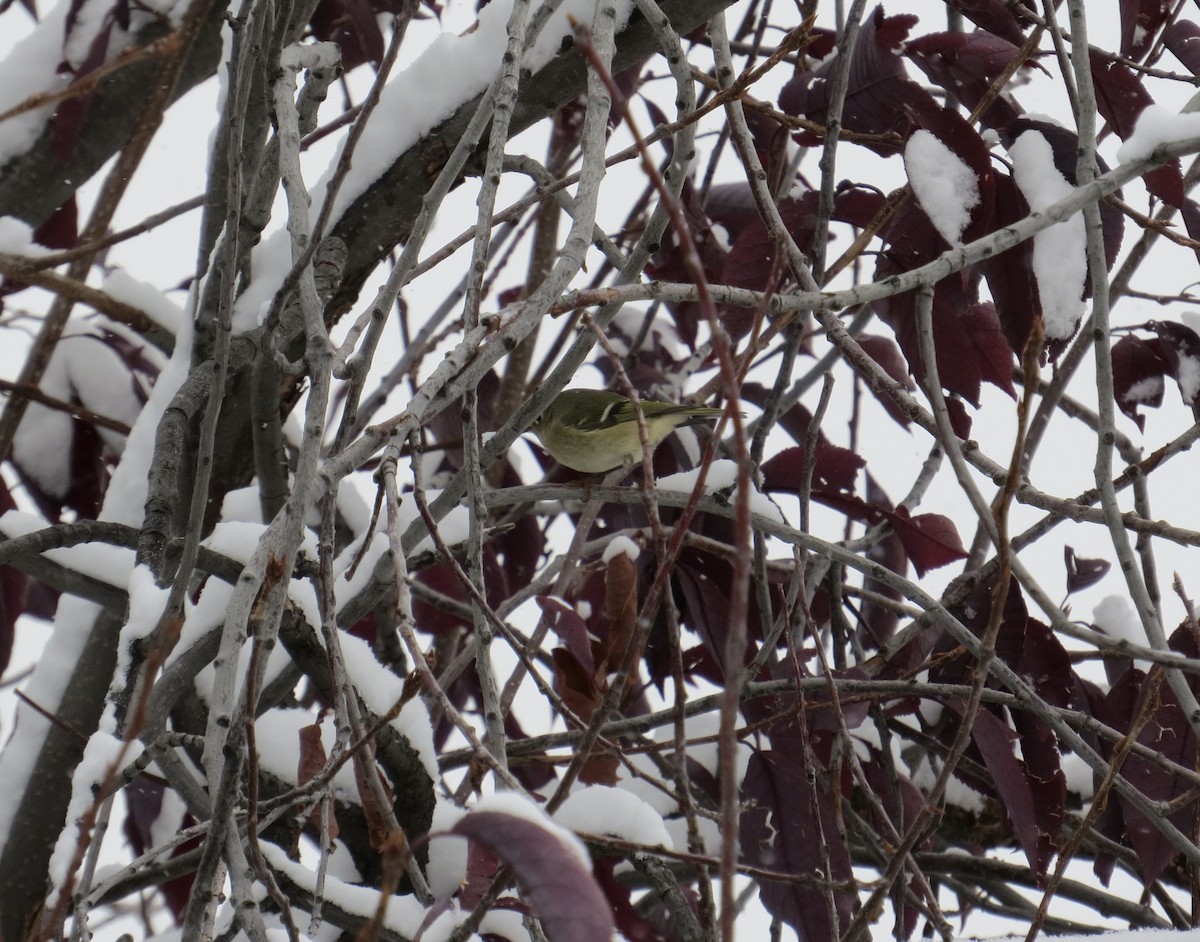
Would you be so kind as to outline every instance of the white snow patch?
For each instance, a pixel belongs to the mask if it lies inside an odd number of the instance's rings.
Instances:
[[[622,554],[626,556],[632,561],[638,558],[640,550],[636,543],[628,537],[623,535],[618,535],[612,539],[606,547],[602,556],[603,563],[607,564],[617,556]]]
[[[1197,396],[1200,392],[1200,359],[1195,356],[1180,356],[1177,373],[1177,380],[1183,400],[1186,404],[1191,405],[1196,401]]]
[[[22,689],[26,697],[51,715],[57,712],[65,688],[73,676],[88,638],[87,626],[91,625],[101,612],[101,607],[76,596],[62,595],[55,617],[53,633],[46,646],[33,675]],[[37,758],[50,727],[50,719],[21,702],[17,708],[14,729],[3,751],[3,760],[0,764],[0,795],[20,796],[26,789],[31,771],[37,766]],[[7,840],[13,815],[19,806],[18,800],[0,801],[0,846]]]
[[[71,322],[58,342],[39,386],[44,393],[65,403],[76,402],[84,408],[132,427],[143,408],[142,400],[135,390],[136,379],[116,351],[97,335],[87,323]],[[62,410],[31,401],[14,438],[13,458],[45,493],[58,499],[66,495],[72,483],[71,444],[75,433],[73,416]],[[124,448],[125,436],[109,428],[94,426],[106,449],[119,456]]]
[[[443,32],[413,64],[390,80],[381,94],[374,119],[369,123],[355,152],[355,161],[337,196],[330,224],[400,156],[427,133],[488,87],[497,73],[507,42],[507,25],[512,9],[512,0],[494,0],[480,11],[476,28],[462,36]],[[574,33],[568,18],[590,25],[599,11],[594,0],[565,0],[545,25],[532,49],[527,50],[521,65],[533,75],[559,55],[563,40]],[[623,29],[633,7],[632,0],[616,0],[616,31]],[[327,177],[319,184],[313,200],[314,220],[323,198]],[[330,168],[340,159],[340,150]],[[543,4],[534,3],[534,11]]]
[[[0,220],[0,252],[16,256],[37,257],[51,254],[51,250],[37,244],[33,239],[34,230],[28,223],[11,216],[2,216]]]
[[[571,793],[555,813],[554,818],[558,823],[575,831],[614,836],[624,840],[649,846],[661,846],[671,850],[674,846],[664,824],[662,817],[648,804],[624,789],[601,786],[590,786]]]
[[[72,793],[65,819],[67,825],[60,833],[48,867],[52,885],[57,888],[64,885],[80,838],[79,821],[96,803],[94,788],[106,783],[119,767],[137,758],[141,751],[141,743],[129,744],[114,736],[99,731],[90,735],[81,760],[72,773]]]
[[[148,637],[157,625],[169,599],[171,589],[157,586],[154,574],[148,566],[143,564],[135,566],[128,580],[128,616],[122,630],[122,640],[127,643],[133,640]]]
[[[1086,235],[1082,213],[1076,214],[1037,233],[1033,239],[1033,268],[1037,280],[1047,338],[1064,340],[1072,335],[1084,311],[1083,293],[1087,276]],[[1074,189],[1054,164],[1052,148],[1045,136],[1036,131],[1025,131],[1008,149],[1014,164],[1015,181],[1033,212],[1040,212],[1070,195]]]
[[[340,642],[348,678],[352,680],[367,706],[378,716],[384,716],[402,698],[405,681],[379,663],[366,642],[354,636],[341,633]],[[433,740],[433,730],[426,704],[418,697],[414,697],[406,703],[391,724],[407,741],[414,750],[433,781],[438,781],[437,755]]]
[[[1108,595],[1093,608],[1093,624],[1097,629],[1117,641],[1123,641],[1142,647],[1148,647],[1150,643],[1143,623],[1131,601],[1123,595]],[[1133,667],[1147,672],[1152,665],[1148,660],[1134,659]]]
[[[985,803],[982,796],[961,782],[957,777],[951,776],[946,786],[945,795],[946,803],[973,813],[979,813],[984,809]],[[921,757],[916,767],[911,770],[911,778],[914,785],[923,791],[927,791],[934,783],[937,777],[925,757]]]
[[[0,65],[0,112],[7,112],[35,94],[58,91],[70,82],[69,74],[58,74],[57,67],[62,60],[62,47],[66,14],[70,6],[69,0],[63,0],[45,14],[32,33],[13,46]],[[33,146],[55,105],[48,104],[0,122],[0,167]]]
[[[323,897],[328,903],[365,919],[373,919],[380,902],[380,892],[372,887],[352,885],[327,874],[322,890]],[[412,896],[391,895],[385,899],[385,910],[382,922],[385,930],[408,939],[416,938],[426,914],[425,908]],[[289,859],[283,850],[266,841],[261,841],[262,851],[272,868],[280,871],[290,880],[310,892],[316,893],[317,875],[306,867]]]
[[[134,278],[123,269],[117,269],[108,274],[101,284],[101,289],[112,298],[136,308],[141,311],[153,321],[173,335],[179,330],[184,314],[182,307],[169,299],[159,288],[151,284]]]
[[[704,495],[711,496],[729,491],[728,501],[731,505],[735,501],[738,471],[736,462],[729,459],[720,459],[712,462],[704,482]],[[680,472],[662,477],[655,482],[656,490],[690,494],[694,491],[700,473],[698,468],[688,471]],[[770,499],[751,484],[750,511],[779,523],[786,523],[781,511]]]
[[[42,554],[45,558],[84,575],[119,588],[125,588],[133,567],[134,550],[99,542],[46,550]],[[37,516],[19,511],[7,511],[0,518],[0,534],[11,539],[45,529],[48,525],[45,520]]]
[[[293,785],[297,783],[301,751],[300,731],[317,721],[318,717],[310,711],[299,709],[272,709],[255,720],[255,736],[260,768],[281,781]],[[352,761],[347,761],[339,768],[332,781],[334,792],[350,801],[358,801],[358,791]],[[322,722],[320,726],[321,739],[327,757],[335,744],[336,731],[332,722]]]
[[[705,477],[704,494],[710,496],[718,492],[732,488],[737,482],[737,464],[731,460],[721,459],[712,462]],[[700,475],[700,468],[679,472],[659,478],[654,484],[658,491],[671,491],[690,494],[694,491]]]
[[[432,42],[412,65],[396,74],[383,89],[373,119],[368,124],[355,151],[353,163],[337,194],[329,223],[331,229],[345,212],[397,159],[444,120],[487,89],[498,72],[507,42],[507,24],[512,8],[512,0],[494,0],[480,11],[476,27],[462,35],[444,33]],[[280,229],[259,244],[252,255],[254,278],[235,306],[235,333],[256,325],[264,304],[272,298],[291,265],[289,233]],[[521,70],[534,75],[559,55],[564,39],[574,34],[569,18],[590,26],[601,8],[592,0],[564,0],[547,21],[533,47],[525,52]],[[311,219],[314,223],[324,203],[329,179],[342,156],[339,148],[322,179],[312,188]],[[616,31],[623,29],[633,8],[633,0],[614,0]],[[533,3],[530,16],[541,4]]]
[[[436,898],[443,899],[453,894],[465,878],[468,861],[468,844],[457,837],[439,837],[438,833],[449,831],[466,812],[443,798],[439,798],[432,817],[426,874],[429,885]]]
[[[1157,402],[1162,394],[1165,384],[1164,378],[1160,375],[1148,377],[1133,384],[1127,389],[1121,397],[1121,401],[1125,403],[1148,403]]]
[[[1116,155],[1119,163],[1130,163],[1148,158],[1159,146],[1200,136],[1200,113],[1182,114],[1162,105],[1152,104],[1144,109],[1137,119],[1133,133],[1119,148]]]
[[[904,163],[916,199],[942,237],[952,245],[959,244],[963,233],[970,221],[971,212],[980,202],[980,194],[976,174],[956,153],[932,133],[923,129],[914,132],[905,146]]]

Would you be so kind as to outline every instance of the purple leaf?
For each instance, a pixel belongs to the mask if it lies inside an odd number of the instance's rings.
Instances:
[[[805,766],[804,751],[797,740],[794,748],[780,748],[752,754],[742,786],[743,794],[749,805],[740,817],[739,837],[745,858],[750,863],[785,873],[824,875],[824,859],[828,859],[832,873],[827,875],[839,886],[852,877],[850,862],[835,810],[839,797],[834,791],[837,783],[831,776],[818,773],[810,779]],[[777,883],[765,880],[758,885],[761,902],[770,914],[790,926],[803,941],[835,938],[826,903],[826,891],[799,883]],[[841,926],[845,927],[855,895],[843,888],[830,891]],[[785,738],[799,740],[794,734]]]
[[[812,490],[814,494],[835,491],[853,493],[858,472],[866,465],[865,460],[850,450],[826,443],[817,445],[812,477]],[[805,473],[806,450],[802,445],[785,449],[764,463],[762,469],[765,485],[768,490],[796,493],[800,492]]]
[[[974,405],[978,405],[982,374],[976,349],[966,332],[961,313],[977,300],[977,291],[959,275],[940,280],[935,286],[933,304],[933,332],[939,379],[943,388],[962,396]],[[913,201],[909,201],[889,222],[879,234],[888,246],[878,257],[875,272],[875,280],[882,280],[918,267],[934,259],[948,247],[923,210]],[[915,377],[920,380],[925,376],[916,324],[914,293],[907,292],[874,302],[873,307],[880,319],[892,329]]]
[[[963,326],[977,354],[983,380],[991,383],[1016,401],[1016,395],[1012,381],[1014,358],[1014,351],[1009,345],[1003,331],[994,305],[989,302],[980,302],[972,305],[963,315]]]
[[[869,596],[863,601],[859,612],[860,640],[868,650],[879,647],[891,638],[899,624],[900,615],[896,608],[882,604]],[[893,573],[903,576],[907,570],[908,558],[898,537],[893,533],[877,543],[868,551],[868,558]],[[867,592],[897,601],[901,600],[901,593],[896,589],[878,580],[873,576],[866,576],[863,587]]]
[[[947,517],[932,513],[910,516],[904,507],[887,516],[918,575],[923,577],[927,572],[968,556],[962,544],[954,523]]]
[[[1039,844],[1041,832],[1037,820],[1032,792],[1024,765],[1014,754],[1013,745],[1019,737],[1015,731],[986,709],[980,709],[976,715],[972,731],[972,740],[980,753],[1031,867],[1040,874],[1045,872],[1039,865]],[[947,700],[947,705],[962,717],[966,704],[959,699]]]
[[[1187,768],[1194,768],[1197,757],[1197,740],[1172,690],[1164,683],[1158,689],[1158,703],[1152,708],[1152,718],[1142,729],[1137,741],[1162,756]],[[1167,866],[1179,853],[1156,826],[1122,797],[1121,803],[1128,840],[1135,852],[1144,883],[1148,887],[1158,880]],[[1187,793],[1191,788],[1185,781],[1137,754],[1130,754],[1122,770],[1124,777],[1152,802],[1169,803]],[[1197,807],[1192,802],[1170,816],[1169,820],[1186,834],[1196,833]],[[1135,702],[1136,709],[1143,706],[1140,696]]]
[[[1160,348],[1170,368],[1170,374],[1177,380],[1183,402],[1195,409],[1200,391],[1200,337],[1190,328],[1178,322],[1151,320],[1143,326],[1157,335]]]
[[[1091,54],[1091,67],[1097,98],[1098,110],[1119,137],[1126,141],[1133,133],[1139,116],[1154,101],[1145,88],[1141,76],[1125,65],[1112,61],[1093,50]],[[1143,179],[1151,193],[1173,206],[1180,207],[1185,199],[1184,184],[1179,160],[1175,159],[1144,175]]]
[[[78,212],[76,198],[73,193],[67,200],[56,209],[34,232],[34,241],[41,245],[55,249],[68,249],[75,246],[78,234]]]
[[[1111,565],[1107,560],[1096,558],[1086,558],[1076,557],[1073,547],[1064,544],[1064,561],[1067,573],[1066,581],[1068,594],[1082,590],[1098,582],[1110,569]]]
[[[960,241],[969,242],[985,233],[993,215],[994,185],[989,149],[978,132],[963,116],[952,110],[922,99],[915,103],[911,110],[912,117],[919,128],[930,133],[975,174],[978,201],[970,213],[970,220],[960,236]]]
[[[1012,5],[999,0],[950,0],[950,5],[981,29],[972,35],[979,36],[988,36],[993,34],[1013,44],[1020,45],[1024,42],[1023,25],[1014,15]]]
[[[631,888],[628,883],[615,877],[614,870],[616,863],[623,862],[620,858],[606,857],[594,860],[594,870],[595,876],[612,907],[616,925],[621,937],[632,942],[667,942],[667,936],[660,932],[653,923],[633,905]],[[651,917],[658,914],[651,910]]]
[[[1200,26],[1189,20],[1175,20],[1165,29],[1162,36],[1165,47],[1194,75],[1200,75]]]
[[[321,0],[311,18],[310,24],[313,34],[317,39],[337,42],[341,46],[343,67],[348,71],[366,62],[381,63],[384,50],[384,43],[376,15],[375,5],[365,0]]]
[[[779,414],[776,424],[786,432],[799,444],[805,444],[807,437],[812,418],[811,413],[801,403],[797,403],[789,409]],[[764,407],[769,396],[769,389],[757,383],[747,382],[742,386],[741,393],[744,400],[759,407]],[[818,428],[817,437],[818,444],[826,441],[825,434]]]
[[[609,942],[613,932],[613,920],[610,906],[589,868],[584,866],[578,855],[554,830],[549,820],[544,824],[529,818],[498,811],[476,810],[462,817],[450,831],[489,847],[511,868],[536,912],[550,942]]]
[[[965,108],[972,111],[984,98],[993,82],[1019,54],[1023,37],[1014,40],[987,32],[962,33],[958,32],[939,32],[917,37],[906,44],[905,53],[926,75],[930,80]],[[998,128],[1007,126],[1024,112],[1009,96],[1001,95],[981,115],[980,122],[984,127]],[[1036,65],[1030,59],[1026,64],[1030,66]]]
[[[535,598],[551,631],[561,640],[587,674],[591,676],[595,670],[588,628],[582,617],[573,609],[554,597],[541,595]]]
[[[1156,34],[1169,17],[1173,3],[1169,0],[1121,0],[1120,5],[1121,29],[1121,40],[1120,51],[1122,56],[1133,59],[1139,59],[1152,46]]]
[[[910,391],[916,388],[903,353],[894,340],[881,335],[863,334],[858,337],[859,346],[894,380]],[[868,388],[891,418],[901,426],[906,428],[912,421],[896,405],[889,396],[869,385]]]
[[[1139,75],[1126,66],[1101,55],[1097,50],[1093,49],[1090,54],[1090,65],[1097,98],[1097,106],[1100,113],[1123,141],[1132,135],[1138,117],[1144,108],[1153,103],[1153,98],[1146,90]]]
[[[931,95],[907,76],[900,54],[909,31],[918,18],[910,13],[887,17],[878,6],[872,16],[865,20],[854,48],[842,118],[844,128],[862,133],[879,134],[894,132],[906,139],[912,127],[907,111],[917,102],[935,103]],[[827,118],[830,82],[836,59],[828,59],[815,70],[797,75],[783,87],[779,100],[781,110],[824,124]],[[871,149],[884,154],[897,152],[895,147],[872,143]]]
[[[1011,349],[1015,351],[1023,350],[1036,319],[1041,312],[1035,277],[1032,268],[1032,240],[1026,240],[1018,245],[981,262],[979,267],[987,282],[994,301],[999,322]],[[994,175],[996,194],[993,227],[999,229],[1016,222],[1028,214],[1029,208],[1011,176],[997,171]]]
[[[1113,345],[1111,352],[1115,401],[1123,413],[1136,422],[1139,428],[1144,430],[1144,417],[1139,412],[1140,407],[1158,408],[1162,403],[1165,386],[1164,378],[1170,371],[1170,364],[1160,341],[1149,342],[1132,335],[1127,335]]]
[[[949,518],[936,514],[920,514],[912,517],[903,506],[896,510],[846,494],[827,492],[819,495],[822,503],[837,509],[855,519],[872,525],[882,520],[889,522],[919,575],[925,575],[928,571],[967,557],[954,524]]]

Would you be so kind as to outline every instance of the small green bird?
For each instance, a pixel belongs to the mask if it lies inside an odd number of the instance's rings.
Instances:
[[[643,454],[636,414],[632,401],[623,395],[613,392],[582,389],[569,389],[561,392],[534,423],[533,429],[546,451],[562,465],[583,473],[598,473],[634,462]],[[643,399],[640,404],[652,450],[676,428],[718,418],[725,411],[719,408],[697,407]]]

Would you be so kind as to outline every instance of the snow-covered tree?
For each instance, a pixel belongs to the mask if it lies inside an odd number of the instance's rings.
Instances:
[[[1184,4],[923,0],[902,12],[862,3],[754,0],[147,0],[8,1],[0,81],[0,269],[4,294],[0,432],[0,662],[8,671],[0,768],[0,940],[110,937],[267,938],[650,940],[953,938],[959,919],[999,913],[1028,933],[1200,924],[1200,628],[1193,610],[1200,512],[1186,453],[1200,432],[1200,324],[1187,309],[1200,255],[1200,117],[1188,105],[1200,77],[1200,15]],[[643,453],[606,475],[562,468],[525,432],[567,386],[721,410],[651,447],[641,406],[632,409]]]

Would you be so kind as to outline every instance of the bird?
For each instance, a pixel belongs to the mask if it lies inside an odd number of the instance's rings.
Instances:
[[[632,463],[643,455],[634,403],[625,396],[615,392],[584,389],[568,389],[561,392],[551,401],[532,426],[544,449],[559,463],[570,469],[585,473],[599,473]],[[639,404],[645,421],[650,448],[654,448],[677,428],[716,419],[724,413],[723,409],[642,399]]]

